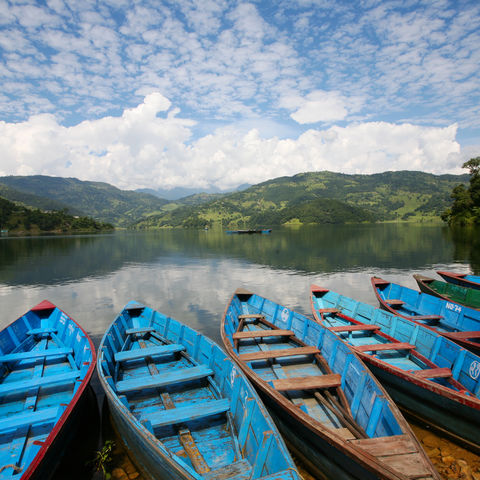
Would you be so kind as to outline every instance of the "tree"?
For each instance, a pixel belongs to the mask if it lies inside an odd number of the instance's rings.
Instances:
[[[480,224],[480,157],[475,157],[464,163],[461,167],[469,170],[470,177],[468,189],[462,184],[456,186],[453,190],[451,196],[453,200],[452,206],[443,213],[441,219],[452,225]]]

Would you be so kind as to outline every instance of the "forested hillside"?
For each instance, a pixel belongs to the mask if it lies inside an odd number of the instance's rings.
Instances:
[[[53,232],[57,233],[88,232],[96,232],[113,229],[113,225],[95,221],[88,217],[80,217],[69,215],[64,211],[42,212],[37,209],[30,209],[0,197],[0,229],[9,233],[36,233]]]
[[[224,227],[249,227],[278,225],[289,223],[333,223],[387,221],[440,221],[440,215],[451,203],[450,195],[453,188],[460,183],[467,183],[468,175],[445,175],[437,176],[421,172],[402,171],[368,175],[349,175],[330,172],[316,172],[299,174],[292,177],[280,177],[251,187],[244,191],[226,195],[204,204],[180,207],[158,215],[151,215],[137,222],[135,228],[165,227],[169,226],[198,227],[220,224]]]
[[[50,199],[60,203],[72,213],[81,213],[106,222],[112,223],[118,226],[128,226],[146,214],[150,214],[154,212],[160,212],[167,201],[149,194],[121,190],[106,183],[83,181],[73,178],[65,178],[36,175],[34,176],[16,176],[0,177],[0,185],[4,185],[24,194]],[[44,209],[44,207],[33,201],[24,202],[18,198],[9,198],[13,200],[18,200],[31,206]]]

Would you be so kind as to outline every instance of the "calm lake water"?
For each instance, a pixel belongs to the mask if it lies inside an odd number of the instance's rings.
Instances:
[[[437,278],[435,270],[452,270],[480,274],[480,236],[478,231],[453,231],[446,227],[435,225],[383,224],[373,225],[324,226],[274,229],[270,235],[228,235],[223,231],[168,230],[155,232],[126,232],[107,235],[13,238],[0,238],[0,300],[2,307],[1,328],[44,299],[48,299],[77,320],[91,335],[97,346],[105,329],[128,301],[137,300],[187,324],[220,343],[219,325],[225,306],[235,289],[242,287],[309,315],[309,286],[314,283],[373,305],[376,301],[370,283],[370,277],[376,275],[412,288],[417,288],[412,273],[420,273]]]

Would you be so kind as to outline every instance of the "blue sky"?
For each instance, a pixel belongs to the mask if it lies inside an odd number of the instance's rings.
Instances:
[[[0,162],[0,175],[47,174],[105,181],[123,188],[171,188],[177,186],[200,188],[231,188],[244,183],[257,183],[277,176],[317,170],[365,173],[408,169],[444,173],[461,173],[462,162],[480,154],[480,5],[479,1],[335,0],[224,1],[216,0],[139,1],[99,0],[0,1],[0,147],[4,155]]]

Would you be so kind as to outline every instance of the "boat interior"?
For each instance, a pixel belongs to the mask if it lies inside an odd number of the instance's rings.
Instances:
[[[4,329],[0,335],[0,478],[20,478],[26,468],[37,454],[79,388],[93,360],[88,340],[76,325],[64,313],[52,306],[52,308],[32,310]]]

